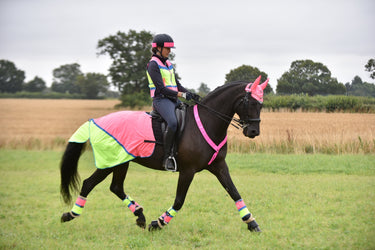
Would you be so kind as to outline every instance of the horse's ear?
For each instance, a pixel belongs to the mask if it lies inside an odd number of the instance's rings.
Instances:
[[[266,87],[269,81],[269,78],[267,78],[267,80],[263,83],[260,85],[259,86],[264,90]]]
[[[259,85],[261,78],[261,74],[254,82],[252,85],[250,90],[252,91],[250,92],[254,92],[258,85]]]

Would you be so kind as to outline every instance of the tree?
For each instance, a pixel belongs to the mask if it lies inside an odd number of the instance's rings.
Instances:
[[[373,79],[375,79],[375,59],[370,59],[366,65],[365,66],[365,70],[369,72],[370,72],[370,77]]]
[[[91,99],[96,99],[100,93],[104,93],[107,91],[109,84],[105,75],[97,73],[88,73],[85,75],[78,75],[76,83],[80,90],[80,93],[84,94],[86,98]]]
[[[210,89],[205,83],[201,83],[200,87],[198,89],[198,94],[202,97],[206,96],[210,91]]]
[[[0,92],[5,92],[14,93],[22,90],[22,86],[24,82],[25,76],[25,72],[16,68],[15,64],[13,62],[6,60],[0,60]]]
[[[60,66],[60,67],[53,70],[53,78],[54,76],[53,82],[51,87],[52,91],[63,93],[69,93],[71,94],[76,93],[80,93],[80,89],[77,85],[76,83],[77,79],[78,76],[82,75],[82,73],[80,69],[80,65],[76,63],[72,63],[74,64],[68,64]]]
[[[254,67],[247,65],[243,65],[239,67],[230,71],[225,77],[225,83],[227,83],[237,81],[242,81],[253,82],[260,74],[264,80],[268,78],[267,74],[261,71],[256,67]],[[268,84],[264,91],[264,93],[272,93],[273,91],[272,87]]]
[[[317,63],[310,60],[298,60],[293,62],[292,63],[290,69],[282,75],[278,82],[276,90],[278,94],[307,94],[312,96],[315,95],[341,94],[345,94],[346,90],[345,86],[341,83],[338,82],[336,78],[331,78],[331,73],[327,67],[321,63]]]
[[[358,96],[364,96],[375,97],[375,85],[370,83],[364,82],[362,80],[359,76],[355,76],[351,82],[352,83],[346,83],[347,95]]]
[[[123,94],[130,94],[143,92],[148,95],[148,82],[146,74],[146,66],[150,59],[151,53],[151,44],[153,36],[150,32],[144,31],[138,32],[130,29],[128,33],[118,31],[116,35],[112,35],[99,41],[97,47],[100,50],[98,54],[102,55],[107,54],[110,56],[113,61],[110,67],[109,72],[112,82],[119,90]]]
[[[36,76],[34,79],[25,84],[23,88],[25,91],[34,92],[41,92],[46,88],[46,84],[44,80],[41,78]]]

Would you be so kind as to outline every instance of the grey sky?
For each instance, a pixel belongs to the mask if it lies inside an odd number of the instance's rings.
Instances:
[[[50,85],[52,81],[52,70],[64,64],[79,63],[84,73],[93,72],[107,73],[111,62],[108,56],[98,56],[96,47],[98,40],[121,31],[126,32],[130,29],[170,34],[175,41],[177,70],[182,79],[183,85],[189,88],[197,88],[203,81],[212,89],[224,83],[225,75],[232,69],[244,64],[257,67],[269,75],[272,87],[275,89],[278,80],[294,60],[309,59],[323,63],[340,82],[345,83],[351,81],[357,74],[365,81],[374,82],[364,70],[364,66],[370,58],[375,58],[375,0],[288,0],[284,1],[270,0],[196,1],[198,0],[165,2],[161,1],[91,0],[0,0],[0,59],[12,60],[18,68],[26,71],[26,80],[30,80],[37,76],[41,77]]]

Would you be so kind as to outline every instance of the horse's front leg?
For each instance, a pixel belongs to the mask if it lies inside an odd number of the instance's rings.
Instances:
[[[170,222],[170,221],[177,213],[182,207],[184,203],[187,192],[192,181],[194,177],[195,172],[191,170],[187,170],[179,173],[179,177],[177,189],[176,196],[173,206],[171,207],[165,212],[156,220],[151,222],[151,223],[148,227],[149,231],[158,230],[156,229],[161,229]]]
[[[224,160],[213,164],[207,169],[217,177],[219,181],[235,202],[235,204],[243,221],[247,224],[250,231],[261,232],[259,227],[252,215],[249,211],[236,188],[233,182],[229,173],[228,166]]]

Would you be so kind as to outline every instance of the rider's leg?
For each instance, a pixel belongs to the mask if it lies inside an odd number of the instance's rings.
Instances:
[[[177,169],[176,163],[174,158],[173,145],[175,141],[175,136],[178,126],[177,119],[175,114],[175,110],[177,103],[173,102],[169,99],[165,98],[155,98],[153,103],[156,110],[157,110],[167,123],[168,125],[167,129],[164,135],[164,153],[163,164],[166,170],[172,170],[172,171]]]

